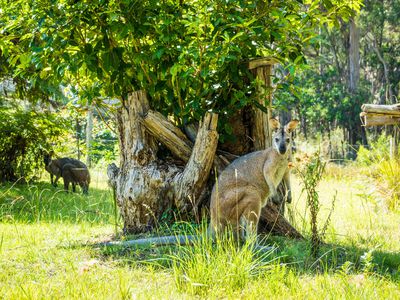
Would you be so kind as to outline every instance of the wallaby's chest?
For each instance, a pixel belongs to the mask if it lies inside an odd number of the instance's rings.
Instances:
[[[278,186],[279,184],[282,180],[284,175],[287,170],[288,164],[288,159],[284,158],[281,159],[276,162],[276,167],[272,175],[273,175],[273,179],[275,186]]]

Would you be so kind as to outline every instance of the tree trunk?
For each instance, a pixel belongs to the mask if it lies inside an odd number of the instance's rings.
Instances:
[[[360,75],[360,33],[353,17],[350,22],[349,46],[349,91],[353,94],[357,92]]]
[[[80,125],[78,117],[76,117],[76,123],[75,130],[76,138],[77,154],[77,159],[80,160],[81,151],[80,150]]]
[[[252,136],[254,143],[254,151],[266,149],[271,146],[271,129],[269,124],[269,120],[272,116],[272,99],[271,80],[272,66],[269,62],[265,65],[257,65],[255,71],[256,77],[259,82],[258,87],[258,103],[262,106],[267,106],[267,113],[256,107],[254,109],[254,116],[252,126]]]
[[[203,121],[200,125],[195,144],[190,156],[179,157],[182,161],[187,162],[185,169],[170,162],[164,162],[157,159],[157,142],[145,125],[145,118],[150,114],[148,100],[144,91],[132,92],[117,113],[120,148],[120,167],[118,168],[113,164],[109,166],[108,171],[110,182],[116,192],[116,197],[124,222],[124,231],[131,233],[145,232],[155,227],[162,216],[168,208],[175,207],[182,213],[192,210],[196,211],[196,205],[204,190],[214,159],[218,138],[216,130],[218,116],[214,114],[206,114]],[[169,131],[169,136],[180,131],[163,116],[153,122],[154,126],[160,128],[161,133]],[[178,133],[177,144],[167,144],[172,153],[178,153],[177,146],[185,143],[183,136]]]
[[[197,132],[191,132],[191,140],[195,139],[194,143],[178,128],[164,116],[157,112],[150,110],[146,95],[142,90],[130,95],[123,103],[117,114],[120,148],[120,167],[110,164],[107,174],[114,189],[124,222],[124,228],[125,232],[135,233],[147,231],[155,227],[161,218],[169,208],[175,208],[179,211],[180,216],[192,213],[196,216],[200,203],[208,202],[209,193],[214,181],[208,179],[212,169],[216,169],[219,174],[235,156],[223,151],[217,151],[218,135],[216,130],[218,115],[207,113],[199,124]],[[256,108],[251,116],[249,132],[253,138],[254,145],[248,149],[261,150],[271,145],[271,131],[269,125],[269,119],[271,115],[271,92],[270,88],[271,64],[265,66],[258,64],[256,72],[260,82],[259,91],[259,104],[268,107],[268,114]],[[270,203],[263,212],[260,224],[261,231],[272,231],[279,234],[297,238],[302,237],[287,221],[279,212],[279,208]],[[175,160],[171,159],[165,161],[157,158],[158,141],[169,149]],[[247,112],[242,111],[242,122],[247,121]],[[247,123],[237,127],[247,129]]]
[[[88,105],[87,117],[86,130],[86,146],[87,152],[86,159],[86,163],[88,167],[91,167],[91,158],[92,142],[93,138],[92,134],[93,128],[93,107],[92,105]]]

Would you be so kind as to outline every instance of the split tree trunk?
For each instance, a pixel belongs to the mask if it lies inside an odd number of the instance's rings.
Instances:
[[[162,162],[157,159],[157,142],[151,133],[150,126],[146,127],[146,116],[151,115],[146,93],[142,91],[138,91],[131,94],[118,111],[118,124],[120,144],[120,169],[113,164],[109,166],[108,171],[110,182],[116,192],[116,197],[124,222],[124,231],[131,233],[145,232],[154,228],[164,212],[171,207],[175,207],[182,213],[195,209],[196,204],[204,189],[213,163],[218,140],[216,129],[218,116],[214,114],[206,114],[199,127],[199,131],[192,151],[189,156],[181,155],[180,146],[185,144],[183,133],[163,116],[156,122],[152,124],[159,129],[158,133],[167,131],[169,136],[177,135],[177,143],[167,145],[176,156],[187,163],[184,168],[166,162]],[[161,142],[163,141],[159,134],[155,134]]]

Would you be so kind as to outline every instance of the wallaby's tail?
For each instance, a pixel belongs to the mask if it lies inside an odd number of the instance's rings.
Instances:
[[[101,244],[103,246],[111,246],[136,247],[151,246],[180,245],[191,245],[203,239],[203,237],[199,235],[179,235],[177,236],[164,236],[149,238],[138,239],[134,240],[122,241],[112,241]]]

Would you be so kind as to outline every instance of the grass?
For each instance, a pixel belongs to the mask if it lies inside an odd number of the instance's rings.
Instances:
[[[305,299],[400,299],[400,213],[386,210],[370,191],[363,178],[352,166],[349,177],[346,168],[330,168],[329,175],[320,183],[321,225],[329,213],[331,200],[337,193],[337,199],[326,239],[317,261],[310,258],[309,243],[302,241],[294,241],[279,237],[269,237],[268,242],[279,247],[277,252],[254,253],[247,244],[239,249],[231,244],[214,246],[206,242],[190,247],[168,247],[145,249],[104,249],[96,246],[97,242],[113,238],[115,221],[111,191],[100,173],[94,173],[89,197],[78,194],[64,194],[61,187],[53,188],[46,182],[28,185],[4,185],[0,187],[0,299],[176,299],[209,298],[244,299],[263,298],[286,299],[300,298]],[[294,200],[290,207],[291,222],[308,237],[310,230],[299,180],[293,178]]]

